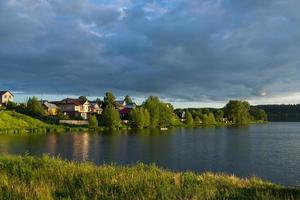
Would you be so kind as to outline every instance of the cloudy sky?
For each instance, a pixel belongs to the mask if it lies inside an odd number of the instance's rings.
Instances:
[[[73,95],[102,96],[105,91],[111,90],[118,96],[129,94],[137,98],[142,98],[149,95],[157,95],[182,107],[208,105],[220,105],[229,99],[245,99],[255,103],[300,103],[300,19],[300,0],[131,0],[0,0],[0,90],[9,89],[15,92],[18,100],[27,95],[37,94],[49,97],[56,97]]]

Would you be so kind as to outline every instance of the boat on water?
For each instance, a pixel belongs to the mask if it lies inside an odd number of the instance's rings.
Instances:
[[[166,127],[161,127],[160,130],[165,131],[169,129]]]

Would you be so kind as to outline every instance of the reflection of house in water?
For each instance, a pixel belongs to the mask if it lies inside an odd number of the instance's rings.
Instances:
[[[50,155],[54,155],[56,154],[57,142],[57,135],[55,134],[50,134],[52,135],[48,135],[47,140],[47,151]]]
[[[85,161],[88,159],[89,155],[89,134],[87,133],[83,133],[81,134],[74,134],[73,137],[73,159],[75,159],[77,161]]]

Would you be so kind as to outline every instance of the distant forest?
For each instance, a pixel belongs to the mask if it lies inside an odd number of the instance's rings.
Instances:
[[[295,104],[297,105],[264,105],[252,106],[261,109],[262,109],[267,113],[268,117],[268,121],[279,122],[281,121],[286,122],[299,122],[300,120],[300,104]]]

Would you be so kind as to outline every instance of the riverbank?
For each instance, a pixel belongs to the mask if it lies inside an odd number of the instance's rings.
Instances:
[[[12,111],[0,111],[0,134],[26,134],[28,133],[33,134],[37,134],[54,132],[58,133],[65,132],[79,132],[83,131],[90,132],[101,132],[109,130],[111,128],[100,126],[96,128],[90,128],[87,126],[71,126],[63,125],[49,124],[40,120],[27,115]],[[183,123],[179,124],[173,128],[200,128],[215,127],[219,127],[234,126],[233,124],[220,122],[217,122],[213,124],[195,124],[192,126],[188,126]],[[131,130],[132,128],[128,125],[122,124],[119,128],[115,128],[115,130]],[[253,121],[249,124],[262,123],[267,123],[262,121]],[[155,129],[160,129],[159,127]],[[171,128],[173,127],[168,127]]]
[[[167,171],[152,165],[139,164],[131,167],[111,165],[103,165],[98,167],[89,163],[78,164],[57,159],[53,159],[47,156],[40,157],[22,156],[0,156],[0,199],[266,199],[270,200],[275,199],[300,199],[300,189],[288,188],[267,182],[257,178],[242,179],[232,176],[212,174],[213,173],[195,174],[190,172],[178,173]]]

